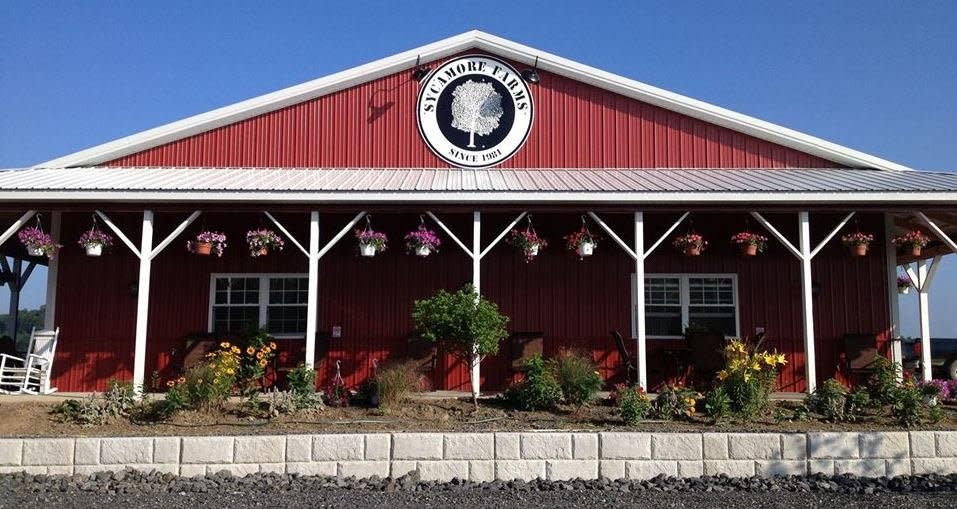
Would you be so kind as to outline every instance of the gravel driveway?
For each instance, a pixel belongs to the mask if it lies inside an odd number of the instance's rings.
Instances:
[[[781,508],[816,507],[957,508],[957,475],[866,479],[849,476],[819,476],[770,479],[710,477],[695,479],[656,478],[644,481],[518,481],[478,484],[456,481],[449,483],[421,482],[412,475],[394,480],[363,480],[260,474],[239,478],[222,473],[202,478],[183,478],[156,473],[121,472],[84,476],[62,477],[19,474],[0,475],[0,507],[126,507],[167,509],[245,507],[302,507],[359,508],[450,507],[472,508],[531,507],[565,507],[599,509],[624,507]]]

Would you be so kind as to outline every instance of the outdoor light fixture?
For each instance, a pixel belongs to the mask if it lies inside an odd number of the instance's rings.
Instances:
[[[412,77],[415,81],[420,82],[431,72],[431,67],[427,66],[419,66],[420,61],[420,57],[417,55],[416,64],[416,69],[412,72]]]
[[[524,70],[520,73],[525,81],[531,84],[538,84],[540,81],[540,76],[537,71],[538,58],[536,56],[535,61],[533,68]]]

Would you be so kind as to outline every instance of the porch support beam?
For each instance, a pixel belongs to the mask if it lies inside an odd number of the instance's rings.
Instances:
[[[891,343],[891,361],[900,365],[903,361],[903,357],[900,333],[900,322],[899,299],[897,288],[897,262],[896,249],[891,240],[893,236],[894,223],[893,216],[885,212],[884,217],[885,229],[884,249],[885,253],[886,278],[890,323],[889,332]],[[902,372],[898,371],[901,377]]]
[[[308,276],[307,307],[305,350],[305,365],[309,368],[315,368],[315,359],[317,328],[318,296],[318,263],[320,258],[319,243],[319,211],[310,211],[308,261]]]
[[[196,210],[190,216],[178,225],[162,242],[149,252],[149,257],[151,261],[154,258],[161,252],[200,216],[201,211]]]
[[[645,259],[649,253],[644,251],[644,220],[642,211],[635,211],[634,216],[634,229],[635,275],[635,287],[634,292],[635,296],[636,346],[636,352],[638,371],[638,382],[641,389],[648,390],[647,375],[647,364],[646,345],[647,341],[645,313],[645,298],[644,294],[645,280]],[[689,214],[685,213],[669,231],[669,234]]]
[[[46,288],[46,300],[45,305],[44,328],[48,330],[54,330],[56,327],[56,306],[59,257],[55,257],[48,261]],[[55,243],[59,243],[61,234],[61,220],[62,216],[61,211],[52,211],[51,216],[50,235]]]
[[[109,217],[100,211],[96,209],[95,214],[100,217],[103,221],[132,252],[136,257],[141,258],[141,252],[117,225],[116,226]]]
[[[518,215],[506,228],[502,230],[500,234],[493,239],[490,244],[483,249],[479,256],[480,258],[484,258],[492,248],[494,248],[519,222],[522,219],[527,215],[527,210]]]
[[[805,356],[805,370],[807,393],[813,393],[816,388],[816,365],[812,291],[811,267],[812,257],[810,245],[810,235],[809,214],[806,210],[799,213],[799,237],[801,270],[802,308]]]
[[[305,248],[301,244],[274,216],[267,211],[263,212],[289,240],[295,246],[308,258],[309,256],[309,251]]]
[[[800,260],[803,256],[802,252],[800,251],[782,234],[768,221],[759,213],[753,210],[751,214],[759,223]]]
[[[666,240],[690,214],[690,212],[685,212],[678,220],[674,222],[670,228],[649,248],[644,252],[644,257],[646,258]]]
[[[460,247],[468,256],[472,257],[474,253],[471,249],[467,247],[435,214],[430,211],[427,211],[426,214]]]
[[[473,220],[472,252],[471,252],[473,275],[473,285],[476,297],[476,302],[481,299],[481,260],[482,256],[481,237],[481,211],[473,211]],[[473,348],[470,368],[471,372],[471,376],[473,401],[477,401],[480,395],[481,385],[480,381],[481,371],[480,366],[482,359],[477,350],[477,344]],[[490,249],[498,239],[488,248]],[[522,217],[520,216],[515,222]]]
[[[938,239],[945,243],[952,251],[957,252],[957,243],[941,229],[938,225],[922,212],[918,210],[917,214],[921,219],[933,232]]]
[[[149,303],[151,269],[152,257],[147,254],[152,253],[153,243],[153,231],[154,215],[151,210],[144,210],[143,214],[142,229],[140,247],[138,251],[134,250],[140,260],[140,267],[137,292],[137,310],[135,332],[133,378],[134,391],[138,394],[142,394],[145,380],[146,346]],[[119,230],[111,223],[107,223],[112,228],[120,235]],[[107,222],[106,216],[96,211]]]
[[[0,244],[5,242],[15,233],[31,218],[36,214],[36,210],[28,210],[1,234],[0,235]]]
[[[622,249],[634,260],[637,260],[637,253],[623,241],[598,215],[591,211],[587,213]]]
[[[320,259],[340,241],[348,232],[352,230],[355,226],[367,213],[363,211],[360,212],[348,223],[328,242],[316,253],[317,259]]]
[[[825,247],[828,242],[836,236],[839,232],[849,221],[855,214],[853,210],[816,246],[810,254],[810,257],[813,258]]]

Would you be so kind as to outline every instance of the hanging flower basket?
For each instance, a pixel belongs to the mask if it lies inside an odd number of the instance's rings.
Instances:
[[[844,246],[848,248],[853,256],[866,256],[870,244],[874,239],[873,235],[857,231],[857,232],[846,234],[841,239]]]
[[[566,245],[567,249],[575,252],[581,259],[592,256],[597,245],[599,238],[591,233],[585,224],[583,218],[583,226],[577,231],[565,236]]]
[[[408,253],[413,253],[417,256],[422,257],[428,257],[433,251],[438,252],[438,248],[441,244],[441,240],[434,231],[427,228],[424,224],[420,224],[417,230],[407,233],[404,238],[406,249]]]
[[[197,255],[208,256],[215,252],[218,258],[222,256],[226,247],[226,236],[224,233],[212,231],[203,231],[197,235],[193,241],[187,241],[187,250]]]
[[[909,276],[900,273],[897,277],[897,289],[899,294],[905,295],[909,293],[910,289],[913,285],[911,280]]]
[[[699,256],[703,250],[707,247],[708,243],[700,234],[694,233],[689,233],[675,238],[672,243],[674,247],[681,251],[687,256]]]
[[[742,253],[746,256],[754,256],[760,252],[764,252],[768,241],[767,237],[749,232],[746,231],[737,233],[731,238],[731,242],[739,247]]]
[[[104,247],[108,247],[113,245],[113,239],[110,235],[95,228],[95,226],[82,234],[78,240],[78,244],[85,249],[86,255],[92,257],[97,257],[101,256]]]
[[[520,249],[527,263],[531,261],[538,256],[539,252],[547,246],[547,241],[538,236],[529,219],[528,226],[522,230],[516,228],[511,231],[506,241],[507,243]]]
[[[892,239],[892,243],[897,246],[902,248],[906,251],[908,250],[911,255],[916,257],[921,256],[923,248],[927,246],[931,239],[916,228]]]
[[[270,248],[280,252],[284,247],[284,242],[278,234],[271,230],[262,228],[255,230],[247,231],[246,238],[251,257],[259,257],[268,255]]]
[[[388,239],[386,234],[372,229],[370,216],[366,215],[366,227],[362,230],[355,230],[355,236],[358,241],[359,251],[360,255],[364,257],[374,257],[377,253],[384,252],[387,248]]]
[[[45,256],[52,259],[56,253],[62,246],[53,241],[51,236],[43,232],[38,222],[37,226],[26,227],[18,232],[18,237],[30,256]]]

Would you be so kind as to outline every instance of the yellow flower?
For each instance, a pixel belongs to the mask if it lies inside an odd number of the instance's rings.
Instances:
[[[240,349],[238,347],[234,346],[231,348],[231,352],[236,354],[240,353]]]
[[[251,346],[250,346],[246,349],[246,353],[249,355],[253,355],[255,352],[255,348]]]
[[[276,343],[274,342],[270,342],[268,345],[270,349],[275,350],[277,347]]]
[[[227,374],[231,375],[235,374],[235,370],[233,369],[227,369],[226,372]]]
[[[717,375],[718,379],[722,381],[726,379],[729,375],[729,373],[725,370],[720,370]]]
[[[175,383],[174,381],[168,381],[166,385],[168,386],[166,387],[172,387],[176,384]]]
[[[220,347],[224,349],[228,349],[230,346],[231,345],[227,342],[221,342],[220,345]]]
[[[263,357],[263,353],[261,352],[259,352],[255,355],[257,359],[262,359]]]
[[[751,366],[751,369],[755,371],[760,371],[761,369],[761,365],[759,361],[755,361]]]
[[[259,365],[263,367],[265,367],[267,365],[267,361],[264,359],[263,359],[259,361]]]
[[[778,364],[785,365],[786,363],[786,359],[784,354],[778,354],[776,360]]]

